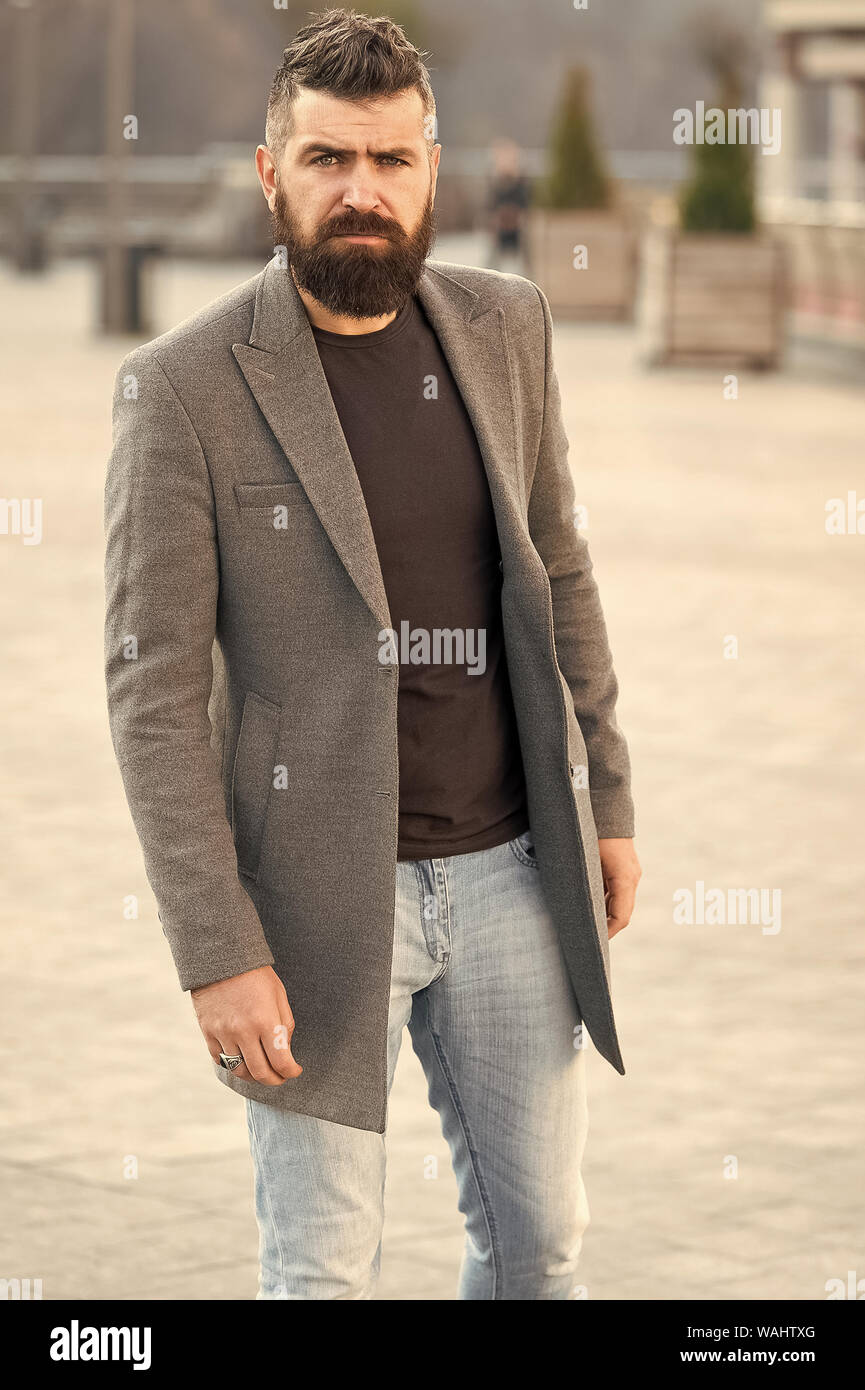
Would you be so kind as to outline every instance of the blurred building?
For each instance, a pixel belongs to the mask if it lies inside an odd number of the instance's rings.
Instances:
[[[761,105],[782,111],[782,140],[780,153],[759,160],[762,217],[790,244],[794,330],[802,335],[865,347],[865,0],[766,0],[765,17],[772,44],[762,84]]]

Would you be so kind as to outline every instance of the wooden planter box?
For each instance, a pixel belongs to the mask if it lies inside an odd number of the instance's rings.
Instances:
[[[637,271],[637,240],[632,221],[625,212],[617,210],[561,210],[531,209],[528,215],[526,233],[528,276],[539,285],[547,297],[553,314],[562,317],[629,321],[633,317]],[[577,245],[587,247],[587,268],[574,268],[574,249]]]
[[[761,233],[745,234],[684,233],[673,228],[654,228],[647,234],[644,250],[640,317],[644,358],[652,365],[733,364],[765,369],[777,367],[784,347],[787,294],[786,250],[780,241]]]

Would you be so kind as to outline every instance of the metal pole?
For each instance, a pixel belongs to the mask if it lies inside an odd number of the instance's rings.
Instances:
[[[106,0],[107,12],[105,131],[106,177],[105,227],[103,273],[102,326],[107,333],[133,333],[140,329],[132,273],[133,248],[129,245],[127,164],[130,142],[124,138],[124,118],[132,113],[134,28],[133,0]]]
[[[34,188],[34,164],[37,157],[39,108],[38,59],[38,41],[39,19],[35,0],[11,0],[16,13],[13,32],[13,148],[16,156],[12,209],[12,260],[19,271],[41,270],[45,265],[44,246],[38,223],[38,206]]]

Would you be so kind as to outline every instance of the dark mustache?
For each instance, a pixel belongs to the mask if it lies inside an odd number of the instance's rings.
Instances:
[[[380,235],[392,240],[398,240],[401,229],[382,219],[372,224],[365,223],[359,225],[356,221],[350,222],[343,219],[335,219],[321,231],[319,239],[324,240],[335,235]]]

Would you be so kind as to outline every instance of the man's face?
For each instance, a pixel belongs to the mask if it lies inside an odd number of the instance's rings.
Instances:
[[[292,131],[282,152],[272,152],[279,160],[269,201],[274,245],[284,245],[296,282],[333,314],[359,319],[378,317],[398,310],[417,285],[434,239],[433,203],[440,147],[434,147],[432,160],[423,129],[424,113],[419,93],[413,90],[363,106],[323,93],[304,89],[292,107]]]

